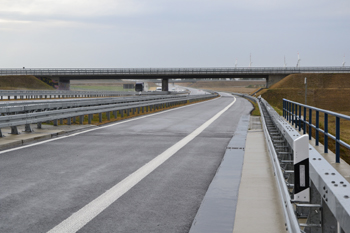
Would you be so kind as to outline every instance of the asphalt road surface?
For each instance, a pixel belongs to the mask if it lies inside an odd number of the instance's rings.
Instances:
[[[241,98],[236,99],[231,96],[224,96],[217,99],[112,124],[87,132],[68,135],[18,148],[0,152],[0,232],[107,232],[188,232],[207,189],[222,159],[227,145],[233,134],[241,116],[249,114],[252,106],[249,102]]]

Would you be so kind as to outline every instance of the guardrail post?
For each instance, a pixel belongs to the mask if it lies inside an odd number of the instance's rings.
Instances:
[[[88,124],[91,124],[92,122],[93,115],[92,114],[88,114]]]
[[[80,115],[82,116],[79,116],[79,124],[83,124],[84,120],[84,115]]]
[[[340,142],[339,144],[340,138],[340,118],[338,117],[336,117],[336,163],[340,163]]]
[[[145,107],[142,107],[142,113],[144,113]]]
[[[76,117],[74,115],[73,119],[73,123],[77,122],[76,121]]]
[[[327,136],[328,132],[328,115],[326,112],[324,115],[324,153],[328,153],[328,134]]]
[[[319,128],[319,111],[316,111],[316,134],[315,138],[316,142],[316,146],[320,145],[319,144],[319,130],[318,132]]]
[[[60,123],[62,126],[63,122],[63,118],[60,119]]]
[[[126,112],[127,116],[131,115],[130,114],[130,109],[127,109]]]
[[[17,126],[11,126],[11,133],[9,134],[12,134],[19,135],[20,133],[19,134]]]
[[[101,124],[102,120],[102,113],[99,113],[99,121]]]
[[[137,113],[140,114],[140,107],[137,108]]]
[[[132,114],[135,115],[135,108],[132,108]]]
[[[117,111],[113,111],[114,118],[117,119]]]
[[[25,124],[25,128],[24,132],[33,132],[33,130],[31,128],[30,124]]]
[[[55,126],[58,126],[58,120],[56,118],[53,122],[54,127]]]
[[[37,124],[37,129],[42,129],[42,124],[43,123],[39,122]]]
[[[68,117],[67,120],[67,125],[71,125],[71,117]]]
[[[110,112],[108,112],[110,111],[106,112],[107,120],[110,120]]]
[[[121,118],[125,117],[124,116],[124,110],[121,110],[119,111],[121,115]]]

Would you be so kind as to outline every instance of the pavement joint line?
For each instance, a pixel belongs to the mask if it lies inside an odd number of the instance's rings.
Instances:
[[[91,129],[85,130],[80,132],[54,138],[31,144],[5,150],[1,151],[0,150],[0,154],[3,154],[9,152],[27,148],[30,147],[43,144],[49,142],[66,138],[75,136],[92,131],[110,127],[120,124],[122,124],[133,121],[153,116],[180,109],[209,102],[221,99],[223,97],[219,97],[214,99],[197,103],[174,108],[167,110],[149,114],[129,119],[119,122],[106,125]]]
[[[184,138],[144,165],[120,182],[86,205],[49,231],[47,233],[65,233],[76,232],[84,226],[112,204],[153,171],[167,160],[201,133],[224,113],[236,102],[235,96],[233,101],[223,109]]]

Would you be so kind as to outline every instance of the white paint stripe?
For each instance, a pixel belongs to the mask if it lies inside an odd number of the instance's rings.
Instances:
[[[111,124],[110,124],[96,128],[91,129],[82,131],[76,133],[47,140],[35,143],[28,145],[18,147],[0,151],[0,155],[5,153],[22,149],[42,144],[53,141],[75,136],[81,134],[105,128],[111,127],[117,125],[122,124],[133,121],[149,117],[180,109],[200,104],[202,104],[217,100],[221,98],[221,97],[218,98],[214,99],[203,102],[192,104],[167,110],[155,113],[153,113],[143,116],[133,118],[128,120],[124,120],[124,121]]]
[[[65,233],[76,232],[84,226],[124,194],[128,191],[134,186],[168,159],[192,140],[196,137],[218,118],[226,111],[236,102],[236,98],[233,99],[235,100],[213,117],[199,127],[190,134],[175,144],[146,164],[104,193],[62,222],[51,230],[50,229],[49,233]]]

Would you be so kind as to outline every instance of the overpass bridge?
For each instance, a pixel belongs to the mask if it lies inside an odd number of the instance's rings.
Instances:
[[[58,81],[60,90],[69,90],[70,84],[70,80],[83,79],[162,79],[162,85],[163,91],[168,91],[168,85],[169,79],[195,79],[193,78],[204,79],[231,78],[265,78],[267,83],[267,88],[290,74],[309,73],[350,73],[350,66],[347,67],[244,67],[192,68],[102,68],[80,69],[79,68],[61,69],[52,68],[48,69],[38,69],[40,68],[30,69],[26,68],[20,69],[0,69],[0,76],[9,75],[32,75],[39,78],[42,77],[50,78]]]

